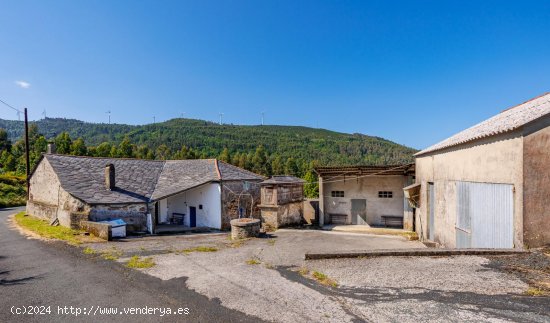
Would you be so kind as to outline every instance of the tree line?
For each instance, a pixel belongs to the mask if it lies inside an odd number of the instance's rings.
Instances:
[[[48,140],[44,135],[40,133],[36,124],[31,124],[29,128],[29,153],[31,169],[35,167],[42,154],[46,152],[48,143],[55,144],[56,153],[78,156],[121,158],[132,158],[154,160],[171,160],[194,159],[216,158],[222,161],[267,177],[274,175],[290,175],[302,178],[309,182],[305,186],[305,193],[307,197],[313,198],[318,196],[317,177],[313,169],[318,164],[317,160],[307,160],[291,157],[284,157],[276,153],[269,153],[261,143],[249,152],[232,151],[225,146],[221,152],[217,153],[209,149],[197,149],[183,145],[176,149],[161,142],[154,150],[145,144],[135,144],[127,134],[119,143],[106,141],[94,146],[86,144],[83,138],[72,139],[67,130]],[[18,140],[12,145],[5,130],[0,128],[0,173],[11,173],[17,175],[25,175],[25,143],[23,139]]]

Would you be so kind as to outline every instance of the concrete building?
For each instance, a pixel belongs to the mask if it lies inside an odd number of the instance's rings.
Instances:
[[[403,188],[414,182],[414,163],[405,165],[381,166],[320,167],[314,169],[319,176],[319,225],[332,224],[353,224],[375,226],[401,226],[412,231],[412,209],[404,198]]]
[[[184,160],[162,161],[127,159],[83,157],[49,154],[44,154],[30,176],[30,192],[27,207],[27,213],[52,221],[58,220],[61,225],[77,228],[81,220],[100,221],[121,218],[128,224],[128,231],[159,231],[164,227],[205,227],[217,229],[230,229],[230,219],[259,214],[260,191],[258,183],[265,179],[261,176],[214,159],[202,160]],[[150,214],[151,222],[148,229],[147,221]]]
[[[416,154],[416,185],[407,188],[406,193],[411,196],[411,204],[416,204],[416,230],[422,239],[433,241],[445,247],[512,248],[534,247],[550,244],[550,208],[548,201],[550,194],[550,94],[546,94],[506,110],[495,116],[453,136]]]
[[[260,205],[262,224],[265,231],[271,231],[276,230],[281,227],[303,224],[305,222],[304,215],[304,185],[305,181],[299,178],[292,176],[285,176],[277,175],[261,183],[261,205]]]

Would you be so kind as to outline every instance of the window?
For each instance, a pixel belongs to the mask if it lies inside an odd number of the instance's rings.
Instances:
[[[344,191],[332,191],[331,194],[332,197],[344,197]]]
[[[378,197],[381,198],[393,198],[393,192],[391,191],[379,191],[378,193]]]

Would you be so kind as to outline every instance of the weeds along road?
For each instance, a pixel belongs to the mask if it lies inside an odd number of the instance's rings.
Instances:
[[[215,300],[211,300],[186,288],[184,278],[164,281],[124,267],[119,264],[96,257],[92,259],[83,255],[80,248],[70,246],[62,242],[47,242],[28,238],[20,234],[16,229],[10,228],[9,217],[25,208],[0,209],[0,322],[95,322],[99,321],[114,322],[180,322],[184,321],[203,322],[223,321],[228,322],[255,322],[259,320],[223,307]],[[117,314],[100,314],[106,308],[116,308]],[[173,314],[178,310],[183,314]],[[169,308],[172,314],[167,314]]]

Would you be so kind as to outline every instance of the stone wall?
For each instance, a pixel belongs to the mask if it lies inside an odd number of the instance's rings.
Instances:
[[[123,219],[127,224],[127,232],[143,231],[147,231],[146,222],[148,210],[148,205],[144,202],[139,204],[124,204],[116,205],[118,204],[92,205],[89,217],[91,221],[103,221],[115,219]]]
[[[89,205],[72,196],[62,188],[56,174],[50,164],[46,159],[42,159],[35,171],[30,179],[30,189],[26,212],[32,215],[46,220],[52,222],[57,218],[61,226],[72,227],[76,227],[79,223],[73,223],[71,213],[89,214],[90,209]]]
[[[250,217],[258,219],[260,218],[260,211],[258,207],[260,203],[260,190],[259,181],[247,181],[248,185],[243,181],[223,181],[221,185],[222,212],[221,230],[231,230],[230,220],[239,218],[239,209],[243,208],[243,217]]]
[[[260,205],[262,225],[265,231],[273,231],[283,227],[303,224],[305,221],[303,215],[304,201],[289,203],[281,205]]]
[[[110,224],[101,223],[89,221],[82,221],[80,224],[80,229],[81,229],[94,235],[95,236],[105,240],[112,240],[112,228]]]
[[[319,199],[307,199],[302,203],[304,203],[303,210],[304,210],[303,217],[305,221],[307,224],[318,225],[319,211]]]

